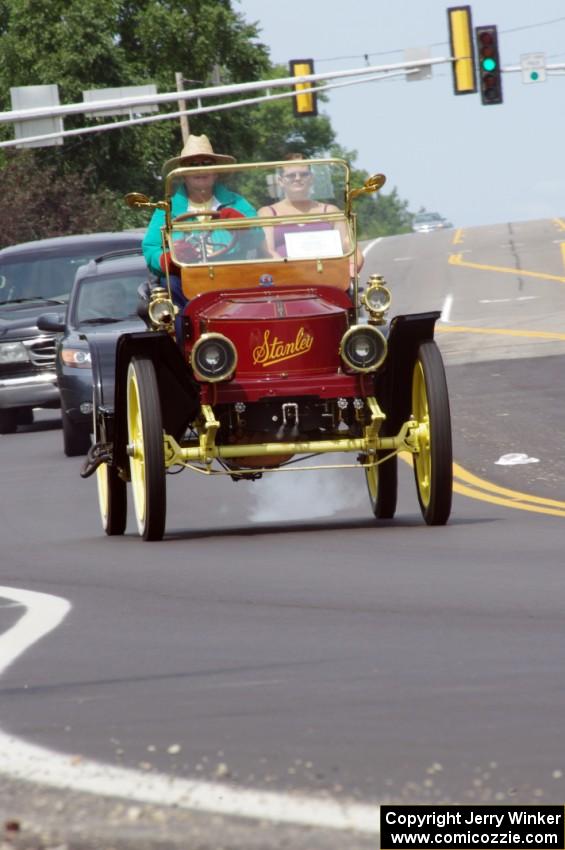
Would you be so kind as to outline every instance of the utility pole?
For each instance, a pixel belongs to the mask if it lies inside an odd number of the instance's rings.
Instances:
[[[189,124],[187,114],[183,114],[179,117],[183,142],[183,146],[187,142],[189,135]],[[175,72],[176,91],[183,91],[184,83],[182,72]],[[187,107],[186,101],[183,99],[179,99],[178,102],[179,111],[185,111]]]

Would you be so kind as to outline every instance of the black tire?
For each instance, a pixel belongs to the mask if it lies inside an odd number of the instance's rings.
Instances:
[[[64,452],[67,457],[73,457],[87,454],[91,444],[89,426],[85,424],[75,424],[64,410],[62,410],[62,423]]]
[[[0,410],[0,434],[9,434],[13,433],[17,430],[18,420],[18,410],[10,408],[5,410]]]
[[[119,477],[116,468],[103,463],[96,469],[99,506],[102,524],[104,530],[108,536],[124,535],[127,523],[127,495],[126,482]]]
[[[128,369],[127,382],[127,407],[128,445],[133,452],[130,456],[130,469],[135,513],[139,534],[147,541],[161,540],[164,534],[166,518],[166,487],[162,420],[158,387],[154,365],[149,357],[138,356],[132,358]]]
[[[17,424],[20,426],[30,426],[34,423],[34,418],[33,409],[30,407],[23,407],[17,409]]]
[[[420,451],[414,455],[414,469],[418,498],[423,517],[428,525],[442,525],[447,522],[451,511],[453,483],[453,471],[451,424],[448,390],[442,358],[435,342],[431,341],[422,344],[419,349],[413,372],[412,391],[412,414],[419,424]]]
[[[396,513],[398,482],[398,461],[397,454],[393,456],[374,467],[366,468],[365,472],[371,506],[374,516],[378,519],[392,519]],[[378,454],[379,459],[386,456],[389,452],[383,451]]]

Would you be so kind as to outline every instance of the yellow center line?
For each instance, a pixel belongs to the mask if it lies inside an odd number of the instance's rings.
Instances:
[[[463,241],[463,232],[462,228],[458,228],[455,232],[452,240],[452,244],[461,244]]]
[[[509,508],[548,515],[565,517],[565,502],[527,494],[497,485],[470,473],[459,464],[454,461],[453,468],[454,481],[453,486],[454,492],[473,499],[503,506]],[[413,465],[413,456],[403,451],[398,456],[409,465]]]
[[[550,332],[530,330],[520,330],[505,328],[483,328],[462,326],[442,325],[436,326],[436,331],[440,333],[462,333],[492,335],[499,335],[517,337],[525,337],[552,340],[565,341],[565,333]]]
[[[564,230],[565,230],[565,222],[563,219],[559,218],[554,218],[553,221],[559,229]]]
[[[565,501],[561,501],[532,495],[500,486],[479,477],[470,472],[454,461],[453,468],[454,476],[475,487],[508,497],[513,500],[519,500],[552,507],[565,511]]]
[[[451,264],[474,269],[504,273],[522,277],[533,277],[541,279],[557,281],[561,283],[565,283],[565,276],[559,276],[541,272],[537,272],[509,267],[502,267],[485,264],[474,263],[469,261],[464,261],[461,254],[450,254],[448,262]]]
[[[454,492],[471,498],[525,511],[565,517],[565,502],[527,494],[500,486],[474,475],[466,470],[459,463],[453,463],[454,486]],[[463,333],[534,338],[565,341],[565,333],[559,333],[540,331],[518,330],[506,328],[485,328],[445,325],[436,327],[439,333]],[[449,259],[450,264],[481,270],[498,272],[555,281],[565,284],[565,277],[544,273],[463,261],[463,254],[450,254]],[[565,221],[556,217],[553,221],[560,230],[565,230]],[[459,244],[462,240],[460,228],[454,235],[453,244]],[[412,456],[402,453],[400,458],[412,465]],[[565,242],[560,244],[563,263],[565,267]]]
[[[486,493],[464,485],[455,480],[454,485],[454,492],[464,495],[470,498],[519,510],[556,516],[565,517],[565,510],[559,510],[546,507],[538,507],[532,504],[528,504],[524,502],[518,502],[512,499],[504,498]]]

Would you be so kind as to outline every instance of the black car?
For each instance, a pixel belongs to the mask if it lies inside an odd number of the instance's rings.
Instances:
[[[59,394],[56,384],[55,363],[55,335],[51,332],[40,331],[37,326],[37,317],[49,308],[66,305],[77,268],[94,258],[114,250],[140,248],[144,230],[133,230],[116,233],[97,233],[59,237],[20,244],[0,250],[0,434],[12,433],[20,425],[32,423],[34,407],[58,408]]]
[[[92,427],[92,378],[90,350],[86,335],[93,341],[99,336],[117,338],[121,334],[145,329],[145,324],[137,317],[138,289],[151,277],[140,250],[109,253],[79,268],[71,292],[66,315],[54,312],[41,315],[38,319],[38,327],[44,331],[60,334],[57,345],[55,365],[61,404],[64,450],[67,456],[86,454],[90,446],[90,434]]]

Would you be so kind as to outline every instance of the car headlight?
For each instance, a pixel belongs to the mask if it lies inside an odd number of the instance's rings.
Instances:
[[[208,333],[199,338],[192,349],[191,358],[191,363],[197,378],[211,382],[227,380],[234,374],[237,363],[237,352],[233,343],[226,337],[218,333]]]
[[[0,364],[10,364],[15,363],[28,362],[30,358],[27,350],[25,346],[22,342],[0,343]]]
[[[61,350],[61,359],[64,365],[71,367],[82,368],[91,368],[91,356],[90,351],[82,349],[73,349],[69,348]]]
[[[345,364],[355,371],[360,372],[368,372],[375,371],[385,359],[387,351],[387,343],[383,334],[375,327],[371,325],[358,325],[350,328],[343,336],[340,347],[340,354]]]

